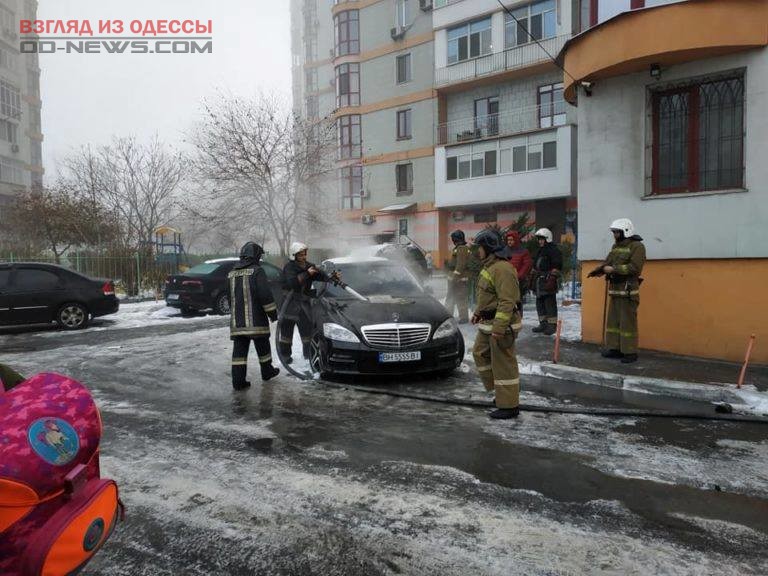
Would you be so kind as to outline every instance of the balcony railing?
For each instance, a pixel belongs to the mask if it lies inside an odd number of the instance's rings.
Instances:
[[[436,143],[441,146],[454,145],[484,139],[509,136],[522,133],[559,126],[566,123],[566,105],[564,101],[560,101],[550,104],[521,108],[506,112],[484,116],[469,117],[437,125]]]
[[[536,43],[530,43],[503,51],[476,58],[438,69],[435,73],[435,82],[438,87],[512,70],[520,69],[551,60],[542,47],[553,57],[557,55],[571,35],[568,34],[540,41],[541,47]]]

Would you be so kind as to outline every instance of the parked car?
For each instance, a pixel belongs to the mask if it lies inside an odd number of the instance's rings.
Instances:
[[[464,340],[456,321],[440,303],[423,288],[409,268],[402,263],[379,257],[337,258],[322,263],[327,272],[338,270],[342,275],[344,282],[369,300],[361,301],[340,287],[324,283],[315,283],[316,297],[312,300],[313,332],[310,361],[313,371],[326,375],[342,374],[351,375],[438,373],[446,375],[454,371],[463,361],[465,347]]]
[[[376,255],[396,262],[400,262],[406,264],[420,282],[423,282],[430,276],[425,253],[419,247],[412,243],[406,244],[396,244],[392,243],[383,245]]]
[[[239,260],[235,258],[225,258],[223,259],[209,260],[202,264],[190,268],[186,273],[168,276],[165,281],[164,296],[167,305],[173,307],[181,309],[183,314],[212,309],[217,314],[226,315],[230,313],[229,292],[227,280],[227,275]],[[265,270],[274,297],[279,306],[282,300],[282,271],[275,266],[263,261],[260,266]]]
[[[57,265],[32,263],[14,263],[12,264],[0,264],[0,325],[38,324],[55,322],[64,329],[73,330],[85,328],[91,318],[112,314],[119,310],[119,301],[115,295],[113,280],[90,278]]]

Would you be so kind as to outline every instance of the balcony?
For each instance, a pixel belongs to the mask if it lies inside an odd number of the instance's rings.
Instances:
[[[438,88],[469,81],[506,72],[523,69],[528,67],[550,62],[550,58],[545,52],[542,47],[553,57],[556,57],[571,35],[567,34],[540,41],[541,46],[535,43],[531,43],[499,52],[476,58],[435,70],[435,83]]]
[[[440,146],[447,146],[480,140],[514,135],[566,124],[566,105],[563,100],[555,103],[516,109],[501,113],[482,116],[464,118],[437,125],[436,143]]]

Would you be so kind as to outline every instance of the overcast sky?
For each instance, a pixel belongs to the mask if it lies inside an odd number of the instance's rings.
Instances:
[[[38,19],[88,19],[94,24],[101,19],[119,19],[129,22],[135,19],[188,19],[213,20],[213,54],[175,55],[129,55],[43,54],[40,58],[42,71],[41,90],[43,103],[44,161],[47,178],[56,175],[56,161],[73,149],[89,143],[98,144],[107,143],[113,135],[133,135],[146,140],[156,133],[167,142],[177,144],[198,115],[201,101],[221,90],[244,96],[254,95],[261,91],[280,94],[290,102],[290,25],[289,0],[40,0]]]

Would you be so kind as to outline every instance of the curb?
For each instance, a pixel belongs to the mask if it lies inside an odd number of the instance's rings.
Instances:
[[[721,384],[706,384],[631,376],[614,373],[589,370],[545,361],[541,362],[522,357],[517,357],[521,374],[539,375],[564,380],[575,380],[592,385],[682,399],[713,402],[717,403],[724,402],[748,409],[751,407],[745,403],[751,400],[756,401],[767,396],[759,393],[746,391],[741,393],[723,388]]]

